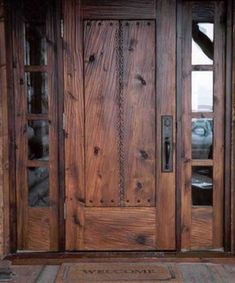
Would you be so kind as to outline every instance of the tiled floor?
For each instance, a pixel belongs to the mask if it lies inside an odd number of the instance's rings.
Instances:
[[[209,282],[218,283],[235,283],[235,264],[229,263],[208,263],[192,262],[188,263],[184,262],[174,263],[169,262],[165,263],[157,262],[152,261],[135,262],[116,262],[84,263],[65,263],[61,265],[10,265],[10,269],[13,274],[10,282],[25,283],[53,283],[72,283],[107,282],[113,282],[118,283],[125,282],[135,283],[139,282],[143,283],[148,282],[172,282],[205,283]],[[6,269],[9,264],[8,262],[1,262],[0,266]],[[157,273],[154,268],[164,268]],[[156,274],[148,274],[151,272]]]

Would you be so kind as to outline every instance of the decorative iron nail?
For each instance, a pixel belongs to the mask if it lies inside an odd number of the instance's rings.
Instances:
[[[97,146],[95,146],[94,149],[94,155],[98,155],[98,154],[100,150],[101,149]]]

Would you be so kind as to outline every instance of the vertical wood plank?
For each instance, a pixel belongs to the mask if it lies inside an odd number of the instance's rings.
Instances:
[[[58,154],[59,150],[58,137],[59,128],[58,119],[58,109],[59,99],[57,75],[56,53],[56,33],[58,37],[58,30],[55,29],[55,13],[54,13],[56,4],[52,1],[49,1],[46,23],[48,43],[48,97],[49,111],[48,115],[49,121],[49,167],[49,197],[50,201],[49,220],[49,244],[49,250],[58,250],[58,239],[59,233],[58,224],[59,191],[59,184],[58,180],[59,176],[58,171],[59,166],[58,161]],[[48,213],[45,211],[45,219]]]
[[[157,28],[156,32],[157,48],[157,68],[156,72],[157,106],[157,145],[161,144],[161,115],[173,115],[173,125],[175,125],[176,90],[176,75],[175,71],[176,55],[176,1],[163,0],[159,0],[156,7],[157,13]],[[157,249],[175,249],[175,168],[172,173],[161,173],[161,150],[159,145],[156,154],[157,164],[156,168],[157,190],[157,231],[162,231],[157,234]],[[175,128],[173,129],[173,163],[175,167]]]
[[[86,206],[102,206],[119,205],[119,159],[118,144],[119,140],[118,123],[118,102],[117,63],[117,34],[119,25],[117,21],[93,21],[89,22],[85,22],[84,31],[84,68],[85,84],[84,88],[85,94],[85,160]]]
[[[6,24],[6,8],[3,0],[0,0],[0,46],[1,50],[0,55],[0,111],[0,257],[9,253],[9,195],[9,162],[8,158],[9,150],[8,121],[8,106],[7,77],[6,44],[5,34]]]
[[[22,34],[23,34],[22,9],[22,1],[13,1],[11,5],[14,5],[13,16],[13,48],[14,52],[13,57],[14,72],[13,70],[14,80],[15,111],[15,122],[16,126],[15,128],[16,146],[16,183],[17,205],[17,249],[27,249],[28,223],[28,206],[27,173],[26,169],[27,165],[27,139],[26,132],[27,134],[26,106],[27,104],[25,92],[24,63],[24,55],[22,46],[24,46]]]
[[[155,21],[123,21],[123,37],[124,85],[123,95],[124,127],[125,189],[126,206],[151,206],[155,205],[155,169],[156,127],[155,123],[156,119],[155,77]]]
[[[183,33],[182,18],[182,0],[178,0],[177,3],[177,41],[176,64],[177,82],[176,91],[177,97],[176,102],[177,100],[176,107],[177,116],[176,147],[176,204],[176,250],[179,252],[181,248],[181,198],[182,192],[181,188],[182,184],[182,159],[181,161],[182,143],[181,141],[182,137],[182,51],[182,37]]]
[[[181,134],[182,138],[182,150],[180,163],[181,179],[181,249],[186,250],[190,249],[191,231],[191,164],[191,119],[190,121],[191,113],[191,47],[191,41],[192,19],[192,3],[184,3],[182,6],[182,26],[184,29],[182,36],[182,102],[182,130]]]
[[[84,213],[83,209],[85,204],[84,179],[84,109],[83,86],[83,49],[82,45],[83,41],[82,20],[80,10],[81,0],[69,0],[64,2],[64,71],[64,111],[66,119],[65,126],[65,168],[66,174],[65,181],[67,210],[66,227],[66,249],[71,250],[79,248],[82,244],[83,239]]]
[[[231,201],[232,207],[232,251],[235,255],[235,173],[234,175],[235,169],[235,6],[233,2],[232,3],[232,53],[232,145],[231,143],[232,148],[232,152],[231,156],[232,156],[231,168],[232,176],[231,180],[231,184],[232,202]]]
[[[225,83],[225,58],[224,54],[225,46],[225,34],[224,23],[221,22],[221,18],[224,12],[224,3],[219,2],[215,4],[215,32],[214,47],[215,45],[214,54],[214,68],[215,66],[214,75],[214,113],[216,113],[214,120],[214,155],[213,178],[214,183],[213,186],[213,248],[223,248],[224,214],[224,204],[223,200],[224,198],[224,125],[225,121],[224,117]]]
[[[226,68],[226,76],[225,74],[226,82],[226,93],[225,118],[226,122],[225,133],[225,178],[224,188],[225,187],[224,197],[226,201],[224,212],[224,234],[224,248],[226,252],[231,251],[232,231],[232,193],[233,189],[232,182],[233,170],[232,165],[233,159],[232,161],[234,143],[233,136],[232,118],[233,108],[232,85],[232,77],[233,57],[232,44],[233,40],[232,35],[233,26],[232,28],[233,10],[233,0],[227,1],[226,14]]]

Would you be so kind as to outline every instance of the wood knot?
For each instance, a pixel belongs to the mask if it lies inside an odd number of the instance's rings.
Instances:
[[[136,184],[136,189],[140,190],[141,189],[143,188],[143,184],[142,183],[138,181]]]
[[[148,155],[146,151],[142,150],[140,150],[141,157],[145,160],[148,159],[149,156]]]
[[[138,74],[136,77],[142,84],[143,85],[145,86],[147,84],[143,77],[142,76]]]
[[[79,218],[78,219],[77,215],[73,215],[73,220],[75,224],[81,226],[81,224]]]
[[[146,242],[146,236],[144,235],[138,235],[136,238],[136,242],[142,245],[144,245]]]
[[[90,54],[89,61],[91,63],[95,61],[95,57],[93,53],[91,56]]]

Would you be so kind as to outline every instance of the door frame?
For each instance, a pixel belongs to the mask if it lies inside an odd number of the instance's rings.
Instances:
[[[14,101],[12,71],[12,55],[10,51],[12,44],[11,33],[12,29],[11,16],[12,18],[10,6],[1,0],[5,11],[4,21],[0,22],[1,27],[6,30],[6,37],[0,36],[0,43],[3,47],[7,45],[6,53],[6,57],[1,56],[1,66],[7,66],[0,69],[1,87],[2,98],[0,102],[3,111],[2,115],[4,130],[1,129],[1,143],[3,139],[6,146],[4,150],[3,161],[4,180],[3,189],[5,202],[4,213],[4,226],[5,230],[4,237],[4,255],[16,253],[16,244],[15,233],[16,229],[15,190],[15,182],[13,176],[15,176],[15,158],[14,154],[15,148],[14,142],[15,138],[13,129],[14,113],[13,109]],[[227,33],[226,42],[226,108],[232,111],[226,111],[226,140],[225,151],[227,157],[225,161],[225,169],[227,178],[225,178],[225,198],[229,200],[229,204],[225,206],[225,229],[224,233],[225,241],[225,252],[230,253],[231,249],[235,254],[235,235],[234,231],[235,223],[235,210],[230,211],[235,205],[235,174],[233,169],[235,168],[235,151],[233,146],[235,138],[235,126],[234,122],[235,104],[235,36],[235,24],[233,20],[235,17],[235,11],[232,0],[229,0],[227,6],[227,22],[226,29]],[[179,52],[181,45],[181,35],[182,31],[180,25],[182,1],[177,0],[177,23],[177,37],[175,37],[177,44],[177,110],[177,128],[182,127],[180,117],[180,107],[179,102],[181,90],[181,60]],[[180,204],[181,202],[181,180],[177,178],[176,203],[176,218],[177,228],[176,235],[177,251],[180,252],[181,232]],[[56,23],[58,32],[61,28],[60,20],[61,10],[60,4],[57,5],[57,19]],[[60,173],[62,177],[60,183],[60,192],[63,193],[64,172],[63,168],[60,168]],[[60,241],[60,250],[64,251],[64,236],[61,232]],[[177,159],[179,163],[181,150],[179,142],[177,148]],[[62,54],[62,40],[58,37],[59,52]],[[60,202],[60,215],[63,215],[63,201]],[[60,222],[62,228],[64,222],[62,216]],[[153,252],[143,252],[144,254],[153,255]],[[60,132],[61,144],[63,141],[62,132]],[[61,86],[63,90],[63,80],[60,80]],[[59,122],[64,121],[62,115]],[[63,96],[63,92],[61,91],[60,100]],[[59,69],[64,69],[61,63]],[[179,138],[179,131],[177,131],[177,138]],[[45,256],[50,253],[43,253]],[[204,255],[208,255],[207,251]],[[27,253],[29,257],[31,253]],[[232,220],[232,225],[229,224]]]

